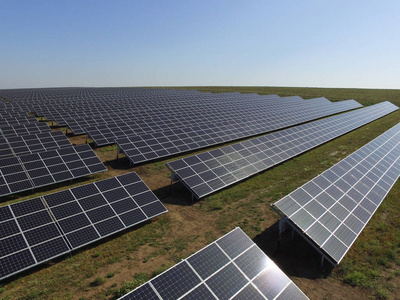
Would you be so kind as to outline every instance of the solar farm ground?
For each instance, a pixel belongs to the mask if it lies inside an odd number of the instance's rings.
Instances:
[[[5,198],[0,205],[4,205],[122,174],[135,171],[168,208],[169,212],[142,225],[133,228],[65,256],[22,273],[0,283],[0,299],[111,299],[122,295],[212,242],[239,225],[293,281],[311,299],[396,299],[400,284],[400,221],[398,214],[400,207],[400,183],[395,185],[339,266],[334,269],[327,264],[320,270],[320,256],[297,234],[292,241],[291,232],[284,233],[279,252],[277,251],[278,215],[271,210],[270,205],[392,127],[400,121],[400,110],[389,115],[238,184],[197,202],[191,202],[190,193],[179,183],[173,184],[171,195],[169,172],[164,163],[177,159],[175,157],[131,168],[127,159],[122,156],[116,161],[116,146],[101,147],[94,150],[107,167],[109,171],[73,181]],[[365,106],[387,100],[400,107],[400,90],[333,89],[241,87],[202,87],[199,91],[224,92],[236,91],[285,96],[298,95],[306,99],[323,96],[332,101],[353,98]],[[70,137],[73,144],[85,144],[85,136]]]

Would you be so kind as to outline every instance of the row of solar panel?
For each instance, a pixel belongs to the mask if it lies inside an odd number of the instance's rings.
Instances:
[[[9,158],[0,159],[0,196],[3,196],[19,192],[64,181],[89,175],[94,173],[106,171],[107,169],[94,152],[89,145],[80,145],[78,146],[63,148]]]
[[[228,146],[188,157],[167,163],[167,167],[171,170],[172,176],[181,181],[185,186],[189,188],[196,198],[200,198],[265,170],[328,141],[384,116],[399,108],[389,102],[383,102],[375,105],[294,127],[281,131]]]
[[[45,132],[49,132],[52,130],[51,129],[46,123],[42,122],[36,122],[38,123],[22,124],[18,125],[1,127],[0,130],[0,135],[1,135],[7,138],[10,137],[21,136],[25,135],[36,134]]]
[[[210,105],[209,99],[213,100],[212,105],[221,105],[220,100],[228,97],[232,104],[243,105],[249,97],[255,98],[255,95],[246,95],[236,94],[234,95],[230,94],[219,94],[201,95],[197,94],[195,98],[185,97],[178,98],[175,96],[168,99],[159,99],[163,101],[158,101],[154,96],[150,99],[144,99],[138,102],[137,99],[129,99],[125,101],[121,99],[114,101],[109,98],[102,100],[95,100],[91,99],[82,104],[77,100],[70,102],[66,99],[63,99],[62,103],[51,101],[41,101],[35,105],[31,100],[25,110],[30,112],[34,112],[39,115],[54,119],[58,122],[63,121],[63,118],[70,117],[75,118],[84,116],[86,117],[95,114],[108,114],[110,111],[118,113],[124,113],[127,111],[132,111],[131,115],[138,112],[145,115],[147,111],[154,111],[157,115],[161,113],[165,114],[174,113],[186,107],[187,110],[196,105],[200,107],[206,107]],[[261,96],[257,95],[257,99],[262,99],[270,96]],[[236,98],[240,98],[241,101],[232,101]],[[277,97],[276,95],[271,95]]]
[[[180,102],[175,104],[168,102],[157,103],[153,106],[147,107],[147,105],[143,107],[132,106],[132,102],[123,103],[119,102],[115,104],[106,101],[101,105],[98,104],[94,107],[82,108],[72,111],[67,108],[60,109],[59,107],[53,107],[51,111],[42,113],[47,119],[51,118],[60,124],[66,124],[74,127],[70,129],[74,132],[83,132],[83,127],[88,126],[83,119],[87,119],[88,123],[103,124],[113,121],[118,123],[130,120],[152,119],[161,116],[183,116],[187,113],[195,112],[201,115],[217,111],[222,112],[228,111],[232,114],[240,113],[244,109],[248,111],[251,110],[257,113],[257,108],[261,109],[265,109],[268,103],[272,104],[279,103],[282,105],[287,105],[286,101],[270,101],[267,103],[267,99],[274,99],[279,97],[275,95],[270,96],[264,96],[265,100],[260,101],[259,96],[253,100],[241,98],[240,101],[230,98],[228,103],[215,98],[211,101],[207,101],[203,98],[196,103],[190,101]],[[108,107],[113,106],[112,110]],[[72,119],[77,120],[74,123]]]
[[[218,120],[227,119],[245,118],[256,115],[261,115],[275,109],[288,107],[286,101],[282,101],[283,97],[278,101],[274,101],[270,103],[263,101],[262,105],[247,104],[237,105],[241,102],[227,104],[221,103],[220,105],[212,104],[206,107],[188,107],[184,108],[180,107],[181,112],[174,108],[170,108],[169,114],[167,109],[153,109],[149,111],[136,110],[131,112],[125,110],[120,112],[104,113],[93,116],[88,115],[84,118],[79,118],[76,116],[73,118],[64,118],[65,123],[74,134],[85,134],[84,128],[108,124],[125,124],[131,126],[135,129],[141,129],[144,125],[153,131],[158,131],[150,123],[156,123],[155,125],[166,128],[179,127],[186,127],[198,123],[210,123]],[[147,129],[137,132],[133,134],[147,133]],[[307,104],[311,104],[312,100],[307,100]],[[321,103],[320,99],[314,102]]]
[[[280,98],[276,95],[261,96],[257,95],[242,95],[233,97],[228,95],[221,96],[217,94],[208,100],[203,96],[196,101],[191,101],[187,97],[183,100],[176,103],[169,101],[158,102],[153,100],[142,106],[133,105],[132,101],[112,103],[105,101],[102,105],[96,104],[97,105],[89,104],[87,108],[83,107],[73,111],[68,107],[46,107],[52,111],[42,113],[48,118],[53,118],[60,124],[67,124],[74,133],[83,133],[83,127],[88,126],[82,118],[87,119],[89,123],[97,123],[101,124],[108,123],[109,119],[112,119],[119,123],[128,120],[150,119],[157,118],[162,115],[167,117],[180,115],[182,118],[185,114],[195,112],[200,115],[203,116],[216,111],[230,115],[234,115],[241,113],[252,111],[257,114],[259,110],[264,110],[273,105],[287,106],[291,103],[295,103],[299,104],[306,103],[310,104],[311,101],[304,101],[299,97],[292,97]],[[325,101],[319,99],[319,104]],[[104,120],[98,116],[105,116]],[[150,102],[154,105],[149,106]],[[329,102],[326,98],[325,102]],[[70,119],[76,119],[76,123],[75,121]]]
[[[166,212],[167,210],[157,197],[149,189],[135,172],[88,184],[41,197],[28,200],[6,206],[0,207],[0,280],[29,268],[125,229]]]
[[[133,137],[120,138],[115,141],[120,152],[124,153],[133,164],[135,164],[202,148],[209,146],[231,141],[287,127],[336,113],[352,109],[358,107],[358,103],[350,102],[344,103],[336,103],[332,106],[328,107],[310,107],[290,113],[281,114],[277,114],[273,117],[261,120],[257,119],[252,122],[222,122],[206,125],[202,125],[194,127],[177,129]],[[103,134],[109,132],[102,129]],[[111,140],[108,136],[103,140]]]
[[[319,245],[338,263],[347,251],[400,175],[400,123],[388,131],[311,181],[276,203],[274,205],[286,214],[290,220]],[[126,299],[306,299],[306,297],[240,229],[236,229],[223,237],[121,298]]]
[[[269,257],[264,254],[240,228],[236,228],[224,236],[189,257],[121,298],[125,300],[142,299],[183,299],[187,300],[192,299],[250,299],[254,300],[263,299],[308,299],[304,294],[277,266]]]
[[[298,229],[321,249],[334,264],[338,264],[342,259],[379,206],[400,175],[400,123],[344,159],[329,169],[280,200],[274,204],[288,219]]]
[[[41,152],[48,150],[56,149],[66,147],[71,147],[72,145],[67,137],[60,131],[53,132],[50,131],[41,133],[11,137],[0,137],[0,159],[16,156]]]

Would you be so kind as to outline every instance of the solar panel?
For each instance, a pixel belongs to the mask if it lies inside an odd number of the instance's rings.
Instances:
[[[25,154],[30,154],[55,149],[66,147],[72,147],[72,145],[66,136],[60,131],[56,131],[54,132],[46,132],[37,134],[18,136],[3,138],[0,137],[0,147],[3,151],[0,150],[0,158],[24,155]]]
[[[36,118],[33,116],[27,116],[29,115],[21,116],[12,116],[8,114],[6,115],[2,114],[0,117],[0,128],[10,126],[25,124],[37,123],[38,122]]]
[[[383,102],[365,108],[301,125],[274,133],[196,155],[177,160],[166,164],[171,171],[173,179],[178,179],[189,189],[196,198],[201,198],[269,168],[346,133],[392,112],[399,108],[389,102]]]
[[[309,299],[278,267],[240,228],[236,228],[227,234],[161,274],[121,298],[125,300],[132,299],[289,299],[284,296],[288,295],[294,299]]]
[[[0,229],[0,280],[38,264],[42,263],[55,257],[69,252],[70,249],[57,226],[56,226],[46,207],[40,198],[35,198],[0,208]]]
[[[135,164],[198,149],[255,135],[279,129],[343,111],[355,108],[355,104],[353,103],[335,103],[334,106],[312,106],[296,111],[286,111],[280,114],[277,112],[267,118],[256,118],[251,122],[238,120],[230,121],[226,121],[210,124],[205,124],[194,127],[175,129],[143,135],[123,138],[115,141],[120,152],[124,153],[133,164]]]
[[[49,126],[45,123],[41,122],[36,122],[38,123],[24,124],[12,126],[1,127],[0,130],[1,135],[2,135],[7,138],[9,137],[26,135],[35,134],[46,132],[50,132],[51,130]]]
[[[150,190],[135,172],[88,184],[59,192],[9,205],[0,207],[0,280],[51,259],[135,225],[167,212],[167,210],[158,198]]]
[[[78,248],[109,235],[140,223],[166,212],[167,210],[160,201],[139,177],[135,172],[131,173],[85,185],[68,190],[46,196],[44,198],[57,222],[62,230],[73,249]]]
[[[349,249],[375,212],[400,175],[400,123],[321,174],[272,205],[278,213],[286,215],[290,224],[295,226],[320,249],[322,254],[334,265],[339,264]]]
[[[107,169],[94,152],[89,145],[80,145],[77,146],[52,150],[10,158],[0,159],[0,196],[3,196],[51,184],[85,176],[99,172],[107,171]]]

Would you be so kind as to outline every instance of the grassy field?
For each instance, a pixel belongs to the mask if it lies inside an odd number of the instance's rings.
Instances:
[[[0,205],[4,205],[132,171],[136,171],[167,207],[169,212],[142,225],[133,228],[16,276],[0,283],[0,299],[112,299],[120,296],[168,268],[239,225],[258,245],[311,299],[399,299],[397,292],[400,288],[400,220],[397,215],[400,208],[400,183],[395,185],[339,266],[333,268],[326,264],[320,269],[320,256],[298,236],[291,239],[290,232],[284,235],[278,252],[277,245],[277,229],[278,215],[271,210],[270,205],[367,143],[399,122],[400,111],[387,116],[229,188],[196,202],[191,202],[189,192],[178,183],[173,184],[171,194],[169,173],[164,164],[176,157],[132,168],[126,158],[116,159],[116,146],[95,149],[96,153],[105,163],[109,171],[101,174],[93,175],[81,180],[35,191],[35,194],[25,193],[4,199]],[[323,96],[333,101],[354,99],[366,106],[386,100],[400,106],[400,90],[336,89],[263,87],[192,87],[205,92],[227,92],[236,91],[244,93],[275,94],[282,96],[298,95],[306,99]],[[84,137],[72,137],[71,141],[76,144],[84,143]]]

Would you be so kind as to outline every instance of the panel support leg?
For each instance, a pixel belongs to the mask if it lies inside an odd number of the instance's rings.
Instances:
[[[322,255],[321,256],[321,266],[320,264],[321,269],[323,269],[324,261],[325,257]]]

